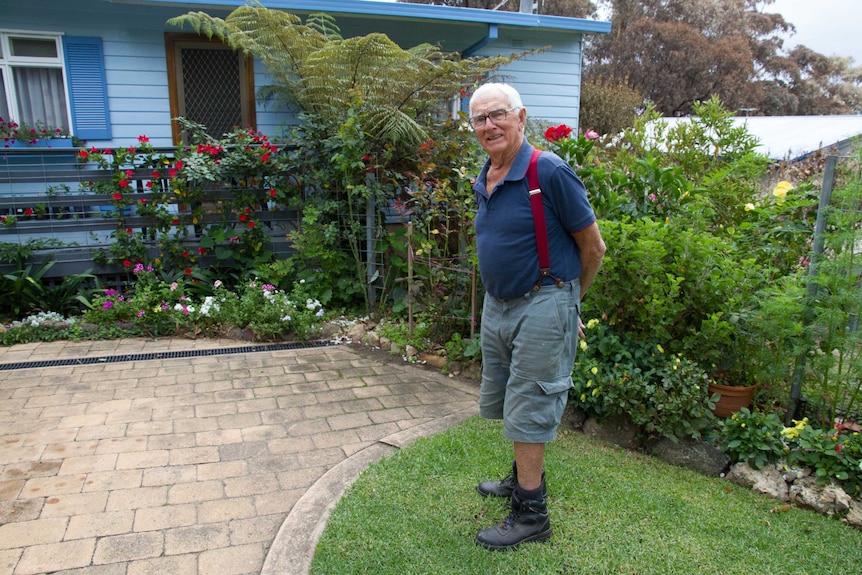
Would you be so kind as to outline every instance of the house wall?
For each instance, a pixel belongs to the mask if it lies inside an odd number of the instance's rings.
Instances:
[[[155,147],[172,146],[164,32],[184,31],[166,24],[167,19],[188,12],[186,8],[113,3],[102,0],[44,0],[24,2],[17,0],[0,0],[0,28],[7,30],[58,32],[68,35],[102,37],[112,135],[110,141],[89,141],[88,146],[113,147],[134,144],[139,134],[147,134]],[[576,126],[578,114],[582,35],[577,33],[551,32],[520,28],[501,27],[498,38],[479,51],[478,55],[508,54],[553,45],[553,49],[518,60],[504,70],[507,80],[520,90],[531,116]],[[336,15],[336,21],[345,37],[381,31],[406,48],[421,42],[439,43],[444,50],[462,51],[485,36],[488,27],[481,24],[450,22],[418,22],[406,20]],[[257,109],[258,129],[276,137],[285,123],[290,123],[295,119],[285,112],[259,103]],[[255,62],[255,85],[262,86],[268,81],[264,67]],[[212,15],[226,17],[228,10],[207,10]]]

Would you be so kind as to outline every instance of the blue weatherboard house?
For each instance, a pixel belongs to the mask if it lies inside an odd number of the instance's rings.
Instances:
[[[268,83],[264,66],[192,31],[168,25],[167,19],[195,10],[223,18],[244,2],[233,0],[0,0],[0,117],[30,124],[40,121],[66,130],[89,146],[114,147],[132,144],[144,133],[156,148],[177,145],[179,134],[170,119],[181,115],[207,125],[211,133],[219,134],[236,125],[250,126],[275,137],[284,125],[296,121],[288,114],[255,101],[256,89]],[[502,71],[523,96],[531,116],[577,126],[583,45],[587,33],[610,33],[609,22],[519,13],[363,0],[263,0],[266,8],[283,9],[301,17],[314,12],[326,12],[334,16],[344,38],[382,32],[405,48],[422,43],[438,44],[445,52],[457,52],[465,56],[505,55],[545,47],[549,49],[516,61]]]

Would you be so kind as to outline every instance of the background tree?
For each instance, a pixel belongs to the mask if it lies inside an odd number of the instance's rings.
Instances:
[[[850,113],[862,111],[860,100],[862,68],[852,68],[852,59],[823,56],[801,45],[788,53],[783,51],[783,35],[796,29],[780,15],[765,11],[775,0],[600,0],[601,9],[610,15],[613,30],[609,36],[589,36],[586,54],[585,78],[600,76],[617,82],[626,78],[666,115],[685,115],[691,112],[693,104],[715,95],[731,110],[753,112],[761,115]]]

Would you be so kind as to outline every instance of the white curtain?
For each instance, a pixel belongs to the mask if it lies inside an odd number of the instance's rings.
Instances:
[[[51,126],[69,131],[67,108],[61,68],[37,68],[15,67],[14,71],[15,85],[20,115],[19,122],[34,125],[38,119]]]

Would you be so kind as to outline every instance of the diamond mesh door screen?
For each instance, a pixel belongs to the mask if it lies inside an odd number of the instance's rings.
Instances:
[[[213,49],[183,48],[181,54],[183,84],[181,114],[189,120],[205,125],[209,134],[218,138],[235,127],[243,127],[240,58],[238,54],[229,49]]]

